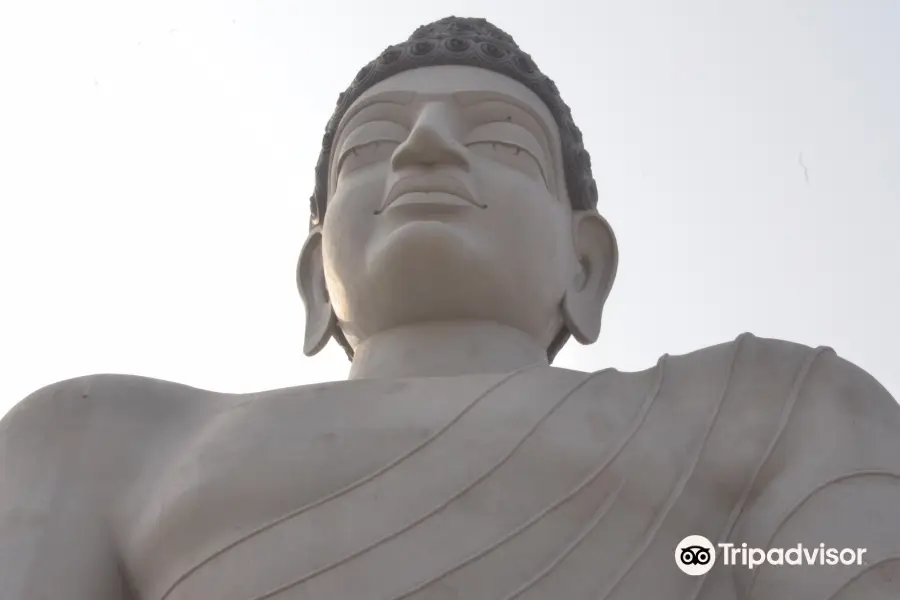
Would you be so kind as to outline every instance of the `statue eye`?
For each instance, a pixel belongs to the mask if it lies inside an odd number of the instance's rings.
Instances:
[[[346,150],[339,159],[337,167],[337,174],[347,170],[351,171],[380,163],[389,159],[400,142],[393,140],[383,139],[368,142],[354,146]]]
[[[545,181],[543,170],[537,158],[528,150],[516,144],[498,141],[478,141],[467,144],[468,148],[474,153],[488,158],[520,171],[537,179]]]
[[[359,169],[382,164],[391,157],[396,147],[408,137],[409,132],[405,127],[393,121],[381,120],[372,120],[359,125],[348,132],[341,145],[341,150],[333,167],[333,172],[337,177],[346,169]]]

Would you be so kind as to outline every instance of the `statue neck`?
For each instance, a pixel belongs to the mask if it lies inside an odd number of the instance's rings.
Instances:
[[[349,379],[440,377],[472,374],[507,373],[527,366],[548,364],[547,351],[522,331],[493,322],[479,321],[449,321],[405,326],[381,332],[365,340],[355,349]]]

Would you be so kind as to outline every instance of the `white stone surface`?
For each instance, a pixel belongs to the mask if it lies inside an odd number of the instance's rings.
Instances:
[[[350,381],[242,395],[219,394],[148,378],[100,375],[62,382],[37,391],[0,422],[0,588],[5,599],[168,600],[536,598],[883,599],[900,597],[900,408],[874,378],[829,350],[743,335],[735,341],[661,360],[647,371],[582,373],[548,366],[546,346],[563,325],[583,344],[598,339],[603,304],[615,277],[617,258],[613,232],[595,211],[571,213],[561,179],[558,132],[544,105],[522,85],[496,74],[467,67],[434,67],[402,73],[371,88],[355,105],[386,98],[345,122],[334,148],[329,211],[323,228],[312,232],[298,265],[298,280],[307,308],[306,352],[315,353],[339,326],[355,349]],[[865,565],[744,569],[715,568],[705,578],[684,576],[675,566],[673,548],[689,533],[756,547],[805,545],[867,548]],[[390,193],[408,177],[421,189],[404,195]],[[471,137],[486,121],[504,124]]]

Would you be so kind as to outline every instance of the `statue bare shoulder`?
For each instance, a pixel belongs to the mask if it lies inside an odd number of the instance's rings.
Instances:
[[[134,480],[136,474],[152,472],[154,461],[164,459],[166,446],[185,434],[218,408],[230,405],[238,398],[150,378],[119,375],[95,375],[62,381],[38,390],[16,405],[0,422],[0,553],[4,558],[0,565],[0,578],[4,583],[4,597],[27,598],[117,599],[130,597],[114,543],[115,531],[124,515],[117,515],[122,493]]]
[[[171,450],[175,451],[218,415],[263,397],[280,394],[302,399],[305,389],[314,390],[328,386],[303,386],[259,394],[231,394],[214,392],[163,380],[139,376],[102,374],[86,376],[57,382],[33,393],[16,405],[0,422],[0,458],[8,468],[4,473],[7,485],[0,486],[4,490],[18,490],[24,493],[33,488],[40,488],[40,493],[48,493],[54,488],[66,490],[83,489],[102,504],[135,482],[137,473],[152,473],[156,462],[167,462]],[[57,477],[48,479],[46,470],[51,464]]]
[[[152,378],[124,375],[91,375],[59,382],[36,391],[10,410],[0,423],[4,459],[31,462],[66,460],[69,468],[90,479],[93,474],[108,483],[124,481],[129,477],[131,461],[138,460],[147,465],[146,444],[159,445],[169,438],[187,430],[212,411],[240,400],[240,396],[210,392],[184,385]]]

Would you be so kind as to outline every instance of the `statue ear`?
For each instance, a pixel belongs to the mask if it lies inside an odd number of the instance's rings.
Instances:
[[[316,354],[326,345],[336,328],[336,317],[331,306],[325,281],[322,252],[322,230],[318,227],[311,231],[301,251],[297,267],[297,285],[306,309],[306,318],[303,350],[305,355],[312,356]]]
[[[598,339],[600,330],[602,311],[616,275],[618,259],[618,251],[616,239],[607,221],[594,210],[573,212],[573,231],[576,254],[581,268],[566,292],[562,304],[562,315],[565,325],[579,343],[590,344]]]

